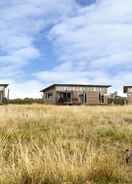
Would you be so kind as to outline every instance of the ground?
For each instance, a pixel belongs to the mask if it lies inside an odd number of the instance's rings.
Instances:
[[[0,106],[0,184],[128,184],[132,184],[132,163],[125,164],[124,159],[124,153],[125,149],[132,148],[132,106],[63,106],[29,105],[9,105],[5,106]]]

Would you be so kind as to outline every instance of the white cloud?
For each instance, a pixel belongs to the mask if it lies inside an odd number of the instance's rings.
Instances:
[[[121,89],[122,85],[128,83],[132,84],[132,74],[131,72],[132,56],[131,52],[132,48],[132,13],[131,9],[132,5],[132,0],[98,0],[96,4],[80,9],[77,15],[69,18],[58,24],[54,26],[50,32],[49,36],[53,43],[57,53],[59,62],[56,67],[49,71],[42,71],[36,75],[40,80],[56,81],[60,81],[64,82],[71,81],[97,83],[105,83],[112,84],[114,89]],[[71,63],[70,67],[67,69],[59,67],[68,63]]]
[[[7,79],[7,81],[11,79],[11,87],[14,92],[14,96],[12,92],[12,97],[20,95],[20,97],[26,96],[30,96],[34,95],[39,92],[40,82],[34,79],[26,79],[25,75],[23,79],[24,71],[24,67],[32,67],[32,62],[35,62],[40,55],[41,54],[39,48],[35,44],[37,36],[41,30],[46,29],[49,24],[54,24],[61,20],[63,20],[65,16],[67,16],[72,13],[72,9],[76,6],[74,0],[56,0],[52,1],[44,0],[4,0],[0,2],[0,10],[1,8],[0,17],[0,60],[1,74],[0,72],[1,81]],[[30,88],[27,87],[32,85],[34,85],[34,89],[36,92],[30,92]],[[27,86],[22,90],[23,85]],[[31,78],[32,74],[31,72],[29,77]],[[19,83],[21,85],[15,85]],[[27,73],[24,74],[27,75]],[[16,88],[16,90],[13,89]]]
[[[0,2],[1,13],[0,14],[0,63],[1,71],[0,75],[1,81],[6,79],[11,85],[12,97],[16,97],[39,96],[39,90],[44,87],[43,84],[45,85],[54,82],[64,82],[87,83],[105,83],[112,84],[114,89],[121,89],[122,84],[131,84],[132,82],[131,66],[132,62],[132,56],[131,52],[132,48],[132,13],[131,9],[132,5],[132,0],[97,0],[96,4],[84,7],[78,6],[75,0],[22,0],[5,0]],[[57,57],[58,61],[57,65],[48,70],[42,68],[40,72],[36,73],[32,76],[32,72],[30,75],[30,79],[26,78],[26,72],[24,75],[24,67],[32,67],[32,62],[36,62],[40,56],[41,52],[35,43],[40,32],[47,29],[49,25],[53,25],[48,35],[48,36],[54,48],[53,48]]]

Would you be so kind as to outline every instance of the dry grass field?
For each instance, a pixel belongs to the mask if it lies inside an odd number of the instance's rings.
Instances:
[[[0,184],[128,184],[132,184],[132,165],[130,162],[127,166],[124,161],[124,150],[128,148],[132,148],[132,106],[115,106],[111,107],[103,106],[102,107],[96,106],[79,106],[75,107],[71,106],[64,107],[58,106],[32,105],[10,105],[6,106],[0,106]]]

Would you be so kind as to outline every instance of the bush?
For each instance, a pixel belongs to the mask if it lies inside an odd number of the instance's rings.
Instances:
[[[117,96],[113,98],[109,98],[108,100],[108,104],[122,105],[128,104],[127,103],[127,99],[124,97]]]

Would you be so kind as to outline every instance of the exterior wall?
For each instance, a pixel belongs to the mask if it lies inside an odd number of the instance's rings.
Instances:
[[[132,94],[132,88],[128,87],[130,88],[127,88],[127,93],[128,93]]]
[[[104,95],[104,104],[107,105],[108,103],[108,96],[106,95]]]
[[[0,91],[5,91],[5,87],[4,86],[0,86]]]
[[[82,99],[81,101],[80,95],[84,94],[83,93],[79,91],[73,91],[72,98],[73,105],[74,104],[82,104]]]
[[[98,92],[87,92],[87,98],[86,96],[87,100],[86,104],[93,105],[105,104],[104,105],[108,104],[108,98],[106,94]],[[105,102],[101,102],[100,100],[100,97],[98,96],[103,96],[103,101]]]
[[[1,86],[0,87],[0,103],[3,103],[3,99],[5,98],[5,87]]]
[[[56,103],[56,93],[55,89],[51,89],[51,90],[46,91],[48,92],[43,93],[43,99],[45,103],[54,104]],[[52,96],[48,98],[48,94],[52,94]]]
[[[132,87],[128,87],[127,90],[127,96],[128,104],[131,105],[132,105]]]
[[[127,96],[128,104],[132,105],[132,94],[129,93]]]
[[[86,95],[87,96],[87,100],[86,104],[92,105],[96,105],[100,104],[99,99],[99,92],[87,92]]]
[[[3,101],[4,96],[4,92],[2,91],[0,91],[0,103],[4,102]]]
[[[71,93],[71,102],[70,100],[69,104],[76,104],[74,105],[80,104],[95,105],[104,104],[108,104],[107,93],[107,88],[103,87],[86,87],[62,86],[55,86],[54,88],[50,89],[43,93],[43,98],[46,103],[51,104],[56,104],[59,96],[59,94],[64,93]],[[104,103],[101,103],[99,95],[103,95],[104,101]],[[46,94],[47,95],[49,94],[51,93],[53,94],[51,98],[47,98]],[[68,102],[67,102],[63,104],[68,104]]]

